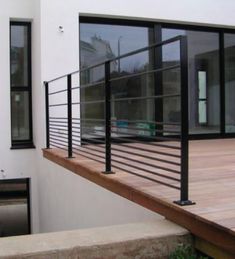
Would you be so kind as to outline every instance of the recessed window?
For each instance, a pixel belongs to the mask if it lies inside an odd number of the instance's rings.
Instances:
[[[11,98],[11,130],[12,148],[28,148],[33,147],[32,130],[32,120],[31,87],[31,24],[22,22],[10,22],[10,64]]]
[[[30,182],[29,177],[25,179],[20,179],[0,180],[0,237],[4,237],[31,234],[30,219],[30,187],[29,189]]]

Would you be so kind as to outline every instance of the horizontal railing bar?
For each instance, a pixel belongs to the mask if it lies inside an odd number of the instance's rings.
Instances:
[[[179,134],[182,132],[178,131],[165,130],[149,129],[145,128],[131,127],[127,126],[119,127],[116,125],[112,125],[112,128],[123,129],[137,130],[142,131],[151,132],[166,133],[172,133]]]
[[[103,103],[106,101],[104,100],[97,100],[95,101],[84,101],[75,103],[76,104],[90,104],[99,103]],[[74,103],[73,103],[73,104],[74,104]]]
[[[181,35],[179,36],[173,37],[169,39],[162,41],[161,42],[152,44],[149,46],[138,49],[134,51],[132,51],[128,53],[118,56],[108,61],[112,62],[118,60],[134,55],[151,49],[154,48],[169,44],[173,42],[179,41],[182,37]]]
[[[66,120],[69,118],[65,117],[49,117],[49,119],[62,119]],[[72,120],[80,120],[80,118],[72,118]]]
[[[54,139],[50,140],[50,144],[52,142],[65,147],[69,147],[63,143],[57,142],[57,140],[52,140]]]
[[[57,144],[59,145],[52,143],[54,142],[50,142],[50,145],[58,148],[66,151],[69,150],[60,146],[58,146],[62,144]]]
[[[82,148],[91,150],[96,152],[101,153],[104,155],[104,150],[99,150],[89,147],[87,146],[89,145],[84,145],[86,146],[82,146]]]
[[[161,95],[151,96],[139,97],[135,97],[119,98],[109,100],[112,102],[126,101],[135,100],[143,100],[152,99],[167,98],[178,97],[181,95],[179,94],[172,94],[170,95]]]
[[[157,143],[158,144],[154,143],[151,143],[138,140],[133,140],[129,138],[112,137],[111,137],[112,139],[116,139],[121,140],[126,142],[135,143],[139,143],[147,145],[155,146],[160,147],[179,150],[182,148],[179,147],[166,145]]]
[[[73,136],[80,137],[81,137],[81,132],[79,131],[73,131],[72,129]],[[74,133],[75,133],[75,134],[74,135]]]
[[[156,176],[171,180],[173,180],[177,182],[180,182],[180,179],[179,179],[172,177],[165,176],[158,173],[152,171],[145,168],[144,169],[137,166],[131,165],[127,163],[122,162],[124,161],[119,161],[115,159],[112,158],[112,162],[116,162],[128,167],[134,168],[138,170],[142,170],[144,172],[149,173],[153,175],[157,175]]]
[[[55,126],[65,128],[67,128],[67,125],[57,124],[56,125],[53,121],[52,123],[50,122],[48,123],[52,126]]]
[[[66,135],[67,137],[68,133],[64,132],[60,132],[52,130],[50,130],[50,133],[55,133],[61,135]]]
[[[74,86],[76,87],[72,87],[71,90],[81,89],[80,88],[80,86]]]
[[[80,131],[76,131],[72,130],[72,133],[76,133],[80,135],[78,136],[81,136],[81,131],[79,130]]]
[[[169,141],[175,141],[179,142],[180,140],[180,138],[174,138],[166,136],[148,136],[132,133],[128,132],[116,131],[111,130],[112,133],[123,135],[133,136],[143,138],[156,140]],[[96,129],[95,130],[96,131],[105,133],[104,132],[104,130]],[[89,127],[81,127],[84,129],[88,128],[89,130]],[[89,134],[88,132],[87,134]]]
[[[67,106],[67,103],[63,103],[59,104],[54,104],[48,106],[50,107],[54,107],[63,106]]]
[[[113,167],[121,170],[125,172],[139,177],[155,182],[166,186],[172,188],[179,190],[180,190],[180,188],[176,186],[168,184],[158,180],[154,179],[150,177],[139,174],[131,171],[127,169],[122,169],[124,168],[114,165],[113,166]]]
[[[136,163],[139,163],[146,166],[152,167],[153,169],[155,168],[169,172],[180,175],[180,171],[178,171],[174,169],[166,168],[161,166],[153,165],[143,161],[134,159],[129,157],[119,155],[115,154],[115,155],[113,153],[112,162],[113,161],[115,161],[115,159],[113,159],[115,156],[126,160],[126,159]],[[170,176],[166,176],[162,174],[154,172],[145,168],[140,167],[138,166],[132,165],[125,163],[122,160],[123,165],[128,165],[129,167],[133,167],[133,168],[142,170],[152,174],[156,175],[169,179],[179,181],[181,180]]]
[[[84,84],[80,85],[81,90],[83,88],[87,88],[92,86],[104,84],[105,82],[104,81],[100,81],[100,82],[91,83],[87,84]]]
[[[118,143],[113,144],[113,145],[126,147],[129,148],[136,150],[136,149],[146,152],[148,152],[161,155],[166,156],[174,157],[175,158],[181,158],[181,156],[179,155],[168,153],[160,151],[145,149],[147,148],[138,147],[134,146],[130,146],[126,144],[120,143],[116,144]]]
[[[76,136],[77,137],[73,138],[73,143],[79,144],[81,147],[81,140],[76,138],[80,138]],[[72,136],[74,136],[73,134]]]
[[[50,131],[49,135],[53,137],[58,137],[62,139],[66,140],[66,144],[67,142],[67,137],[66,137],[63,135],[57,134],[59,133],[55,134]]]
[[[68,141],[61,139],[56,136],[57,137],[53,136],[50,135],[50,139],[62,142],[63,143],[68,143]]]
[[[51,119],[49,119],[49,122],[56,123],[62,123],[63,124],[69,122],[66,120],[67,121],[62,121]]]
[[[150,123],[162,125],[168,125],[177,126],[181,126],[181,124],[180,123],[166,122],[148,121],[150,120],[134,120],[120,119],[116,120],[118,119],[111,119],[111,121],[121,121],[126,122],[141,123]]]
[[[86,139],[93,142],[98,143],[104,144],[106,142],[103,140],[99,140],[91,138],[84,138],[83,135],[81,139]]]
[[[51,129],[63,131],[68,131],[68,129],[66,127],[65,129],[61,128],[51,127],[50,125],[49,129]]]
[[[67,89],[62,89],[64,90],[60,90],[53,92],[51,92],[47,95],[52,95],[64,92],[67,92]]]
[[[126,150],[122,150],[112,147],[112,150],[119,151],[117,152],[122,152],[126,154],[134,155],[135,156],[139,156],[143,158],[146,158],[152,160],[161,162],[174,165],[179,166],[182,164],[177,162],[176,162],[163,159],[154,157],[150,157],[141,153],[137,153],[128,151],[125,149]],[[135,148],[135,149],[139,151],[139,148]]]
[[[133,120],[127,120],[125,119],[121,120],[121,119],[119,120],[111,119],[111,122],[120,122],[118,121],[122,122],[137,123],[151,123],[157,125],[161,125],[165,126],[163,125],[175,126],[180,127],[181,124],[177,123],[167,122],[159,122],[149,121],[135,120],[137,121]],[[85,123],[90,124],[94,123],[92,122],[93,118],[91,121],[87,120],[82,120],[84,119],[80,120],[81,121],[85,121]],[[101,120],[97,120],[97,121],[104,122],[104,120],[100,119]],[[138,128],[136,129],[140,129],[142,128]],[[94,122],[96,121],[95,119]],[[116,125],[115,127],[117,127]]]
[[[84,144],[88,144],[92,146],[96,146],[95,147],[104,149],[106,147],[104,146],[103,146],[91,143],[88,141],[86,141],[82,140],[81,143]],[[82,145],[82,147],[83,147],[83,146]]]
[[[148,50],[172,43],[178,41],[183,37],[181,35],[159,42],[155,43],[149,46],[144,47],[119,56],[105,61],[105,62],[103,62],[89,66],[89,67],[74,71],[72,73],[68,73],[61,76],[55,78],[51,80],[45,81],[44,84],[47,83],[49,84],[50,83],[66,77],[69,75],[73,75],[78,73],[81,72],[92,69],[96,67],[104,65],[106,61],[107,62],[112,62],[140,53]]]
[[[66,124],[69,122],[65,121],[52,120],[50,118],[49,122],[52,123],[56,123],[65,124],[66,122]],[[80,125],[80,122],[72,122],[72,124],[79,125]]]
[[[92,133],[84,132],[83,130],[82,134],[85,135],[89,135],[99,137],[104,137],[105,135],[106,134],[102,135],[94,133]]]
[[[79,127],[75,126],[72,126],[72,129],[76,129],[80,130],[81,129],[80,125]]]
[[[92,156],[98,157],[104,159],[105,157],[105,155],[101,156],[88,151],[86,151],[73,147],[73,149],[78,151],[81,152],[85,152],[87,154],[94,155]]]
[[[78,151],[77,152],[75,148],[72,148],[75,150],[72,152],[78,155],[82,156],[95,161],[103,164],[105,162],[102,162],[99,160],[92,157],[87,156],[83,154],[83,152]]]
[[[112,133],[120,134],[121,135],[136,136],[140,138],[143,138],[151,140],[151,139],[154,140],[169,141],[174,141],[179,142],[180,140],[180,138],[174,138],[166,136],[167,137],[163,136],[162,137],[160,136],[147,136],[139,134],[132,133],[119,131],[115,131],[111,130]],[[101,131],[103,130],[98,130]]]
[[[131,74],[119,77],[112,78],[111,77],[110,82],[126,79],[129,78],[136,77],[147,74],[156,73],[162,72],[175,69],[178,68],[180,68],[180,64],[176,65],[174,65],[170,66],[157,69],[150,70],[146,71],[133,74]]]
[[[50,128],[62,130],[67,130],[67,126],[67,125],[58,124],[54,124],[54,122],[49,124],[52,125],[49,127]],[[81,129],[80,128],[80,127],[73,126],[73,128]],[[59,128],[52,127],[51,126],[57,126]],[[66,129],[62,129],[65,128],[66,128]]]
[[[65,147],[67,147],[69,146],[63,143],[57,142],[57,140],[52,139],[51,141],[50,139],[50,144],[52,142]]]
[[[77,118],[78,120],[83,121],[99,121],[103,122],[106,120],[104,119],[99,119],[89,118],[85,119]]]

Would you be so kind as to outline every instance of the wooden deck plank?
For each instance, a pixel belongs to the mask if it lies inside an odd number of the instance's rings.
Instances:
[[[190,199],[196,201],[196,205],[192,206],[180,207],[171,202],[179,198],[179,191],[119,170],[115,169],[116,174],[110,175],[105,175],[99,172],[104,171],[104,165],[81,156],[77,156],[72,159],[67,159],[64,151],[56,149],[43,150],[44,156],[77,174],[107,189],[162,215],[171,220],[189,229],[193,234],[210,242],[226,250],[235,255],[235,151],[235,139],[221,139],[215,140],[190,141],[190,172],[189,176],[190,182]],[[136,155],[130,156],[126,153],[126,158],[117,158],[121,162],[127,162],[131,165],[139,165],[139,163],[151,161]],[[135,152],[143,144],[128,144],[130,147],[122,147],[122,151],[116,151],[115,154],[119,154],[126,150]],[[144,166],[140,166],[143,170],[135,169],[134,172],[147,176],[150,174],[144,172],[144,168],[153,169],[151,166]],[[168,157],[163,155],[156,155],[157,158],[168,159],[175,162],[177,159]],[[175,176],[174,173],[169,173],[163,170],[156,170],[156,172],[170,176]],[[157,147],[147,145],[143,147],[153,152]],[[166,166],[166,163],[158,162],[154,161],[154,165]],[[168,179],[164,179],[165,182],[176,185],[175,181]],[[138,163],[128,160],[129,156],[133,159],[139,159]],[[164,148],[157,148],[158,151],[165,152]],[[158,176],[150,175],[154,179],[159,179]],[[171,151],[172,154],[177,154],[178,151]],[[151,153],[143,151],[142,154],[151,154]],[[174,170],[177,166],[168,167]]]

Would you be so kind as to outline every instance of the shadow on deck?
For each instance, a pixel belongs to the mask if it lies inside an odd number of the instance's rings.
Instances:
[[[235,255],[235,155],[235,139],[222,139],[218,140],[212,140],[190,141],[190,148],[189,196],[191,200],[195,201],[196,205],[181,207],[172,203],[179,198],[179,190],[170,188],[153,181],[130,174],[122,170],[115,168],[115,174],[106,175],[101,173],[104,169],[104,165],[100,162],[92,160],[83,156],[77,155],[68,160],[66,151],[59,149],[44,149],[43,152],[44,157],[85,178],[125,198],[162,215],[168,219],[186,228],[197,237],[201,238],[213,244],[230,253]],[[142,171],[141,174],[145,175],[146,173]],[[132,146],[137,144],[128,144]],[[125,158],[128,159],[128,154]]]

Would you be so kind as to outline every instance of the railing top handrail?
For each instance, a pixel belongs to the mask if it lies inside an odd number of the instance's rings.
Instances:
[[[111,59],[107,59],[107,60],[93,65],[86,68],[80,69],[63,75],[47,81],[44,81],[44,84],[48,84],[66,77],[70,75],[73,75],[77,73],[85,71],[103,65],[107,62],[113,62],[120,59],[128,57],[153,48],[158,47],[169,44],[176,41],[181,40],[181,39],[187,37],[184,35],[180,35],[160,42],[155,43],[145,47],[132,51],[122,55],[116,57]]]

